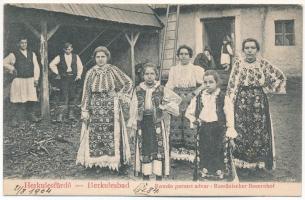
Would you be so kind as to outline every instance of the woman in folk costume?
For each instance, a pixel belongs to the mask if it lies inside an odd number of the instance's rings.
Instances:
[[[202,83],[204,74],[204,69],[199,66],[194,65],[190,62],[193,54],[193,52],[191,48],[185,45],[183,45],[178,48],[177,53],[179,60],[179,64],[170,68],[168,80],[166,86],[171,89],[181,97],[182,101],[179,107],[179,117],[172,116],[170,121],[171,143],[171,158],[175,160],[185,160],[193,162],[195,155],[195,140],[196,130],[190,128],[187,119],[185,119],[185,111],[191,100]]]
[[[255,39],[249,38],[243,41],[242,46],[244,57],[235,59],[233,65],[227,89],[227,95],[230,99],[234,108],[234,116],[228,117],[231,119],[229,127],[234,127],[238,135],[234,140],[236,145],[236,147],[233,153],[235,166],[238,168],[249,169],[266,169],[270,170],[275,168],[274,151],[274,139],[268,101],[266,93],[286,93],[285,89],[286,85],[286,78],[282,71],[269,63],[266,59],[262,58],[257,55],[260,49],[259,43]]]
[[[233,55],[233,50],[231,44],[231,38],[227,35],[226,35],[223,40],[223,44],[221,48],[221,52],[220,63],[224,70],[225,69],[227,72],[230,68],[231,64],[231,58]]]
[[[100,46],[95,49],[93,54],[96,64],[87,72],[84,84],[83,94],[81,106],[81,118],[83,121],[80,140],[80,146],[78,151],[76,163],[79,163],[87,167],[97,166],[102,167],[107,167],[112,170],[117,170],[122,167],[130,161],[130,150],[127,133],[121,106],[121,102],[129,102],[132,90],[132,80],[117,67],[107,63],[111,56],[109,51],[106,47]]]
[[[157,74],[157,69],[155,65],[151,63],[146,63],[143,68],[143,74],[144,82],[142,82],[135,88],[132,100],[130,106],[130,118],[128,122],[128,127],[132,128],[131,133],[132,131],[133,136],[136,131],[135,150],[135,173],[143,173],[143,179],[148,181],[150,175],[155,174],[157,180],[161,180],[163,175],[169,175],[169,133],[164,122],[164,116],[165,112],[178,116],[179,112],[179,104],[181,100],[179,96],[167,88],[163,86],[156,80]]]

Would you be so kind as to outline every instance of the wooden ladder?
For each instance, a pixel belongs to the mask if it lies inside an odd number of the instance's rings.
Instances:
[[[167,8],[166,19],[166,23],[164,32],[163,37],[163,42],[161,55],[160,72],[160,79],[158,80],[165,81],[168,79],[168,73],[171,66],[176,65],[176,58],[177,40],[178,36],[179,20],[180,5],[172,5],[168,4]]]

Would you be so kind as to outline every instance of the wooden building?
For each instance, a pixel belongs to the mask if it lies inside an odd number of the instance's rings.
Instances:
[[[159,56],[159,43],[154,41],[159,41],[160,29],[163,29],[163,24],[150,7],[146,5],[100,4],[6,4],[4,7],[4,56],[8,55],[11,51],[15,49],[18,39],[21,35],[25,35],[29,40],[29,48],[35,51],[39,58],[41,66],[41,110],[43,118],[48,121],[50,117],[49,108],[49,61],[62,51],[64,42],[70,41],[73,44],[74,52],[79,54],[84,65],[89,68],[93,65],[92,60],[92,54],[94,49],[98,46],[102,45],[108,47],[112,55],[111,63],[119,67],[135,80],[135,65],[143,61],[149,60],[158,64]]]

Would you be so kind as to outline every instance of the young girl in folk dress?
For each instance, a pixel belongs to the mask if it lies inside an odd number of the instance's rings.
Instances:
[[[136,146],[135,155],[135,173],[143,173],[143,179],[148,181],[150,175],[155,174],[157,180],[161,180],[163,175],[169,175],[169,136],[168,129],[165,125],[164,120],[164,116],[165,112],[178,116],[179,112],[180,97],[170,90],[163,86],[156,80],[157,74],[157,70],[154,64],[148,63],[144,65],[143,73],[144,81],[135,88],[130,106],[130,118],[127,127],[132,128],[132,134],[136,133],[136,138],[135,142]]]
[[[233,139],[236,135],[236,132],[230,128],[226,129],[226,116],[231,111],[226,108],[225,97],[225,93],[220,90],[220,80],[216,71],[212,70],[206,70],[203,82],[204,86],[201,92],[191,100],[191,102],[186,111],[186,116],[190,121],[191,128],[195,125],[200,126],[198,127],[199,143],[198,150],[200,160],[199,165],[201,172],[201,176],[204,177],[223,179],[226,168],[226,153],[224,141],[226,136]]]

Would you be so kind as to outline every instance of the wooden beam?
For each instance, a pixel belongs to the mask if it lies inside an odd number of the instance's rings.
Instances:
[[[100,36],[106,31],[109,29],[105,29],[103,30],[90,42],[86,45],[86,47],[81,50],[79,54],[80,55],[86,51]]]
[[[59,28],[60,26],[60,24],[57,24],[53,29],[48,32],[47,36],[47,40],[49,40],[56,32]]]
[[[125,35],[125,36],[128,41],[130,45],[131,55],[131,63],[132,75],[132,80],[134,85],[135,83],[135,61],[134,48],[137,41],[140,33],[139,32],[134,35],[134,34],[132,31],[130,38],[129,36],[126,32]]]
[[[137,32],[135,36],[134,37],[134,41],[133,39],[134,47],[136,43],[140,34],[140,32]]]
[[[132,44],[131,39],[130,39],[128,34],[126,33],[125,32],[125,36],[128,41],[131,46]]]
[[[49,97],[49,92],[48,73],[48,44],[47,39],[48,35],[47,28],[47,22],[42,20],[41,25],[40,45],[41,62],[42,66],[42,77],[41,92],[42,90],[41,99],[41,111],[42,117],[45,122],[49,122],[50,120],[50,116]]]
[[[134,47],[134,36],[132,32],[131,34],[131,61],[132,75],[132,79],[134,86],[135,84],[135,62]]]
[[[35,36],[39,39],[40,39],[40,35],[39,31],[38,31],[29,23],[25,21],[22,22],[26,25],[26,27],[30,29]]]

